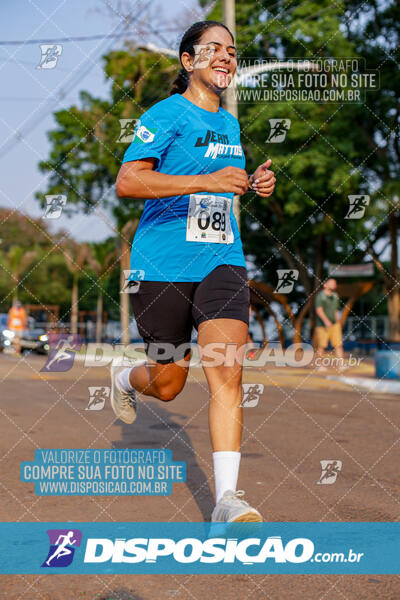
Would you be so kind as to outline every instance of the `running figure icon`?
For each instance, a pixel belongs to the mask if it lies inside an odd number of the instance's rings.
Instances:
[[[81,347],[82,343],[81,337],[77,334],[50,334],[49,338],[50,350],[47,361],[40,371],[44,372],[55,371],[62,372],[67,371],[72,368],[76,352],[78,352]]]
[[[72,554],[72,550],[66,546],[73,545],[77,543],[77,539],[72,539],[74,534],[73,531],[69,531],[67,535],[60,535],[55,543],[57,547],[54,553],[47,559],[45,564],[49,566],[51,561],[56,558],[60,558],[67,555]]]
[[[278,293],[280,290],[283,293],[290,293],[293,289],[295,283],[296,283],[298,276],[298,270],[278,270],[278,278],[279,278],[277,286],[274,293]]]
[[[322,472],[320,478],[317,482],[318,485],[325,484],[330,485],[335,483],[339,473],[342,469],[342,461],[338,460],[324,460],[320,461]]]
[[[285,140],[286,134],[290,128],[290,119],[270,119],[270,133],[267,139],[266,138],[266,143],[271,142],[281,142]]]
[[[39,64],[35,67],[38,69],[52,69],[58,64],[58,60],[62,53],[62,44],[41,44],[40,46],[41,56]]]
[[[347,219],[360,219],[364,216],[366,208],[369,204],[370,197],[367,195],[363,195],[355,196],[357,195],[348,196],[349,200],[349,208],[347,213],[345,217]]]
[[[61,207],[61,211],[65,203],[62,195],[57,195],[59,196],[53,196],[49,202],[48,205],[47,212],[50,213],[58,212]]]
[[[58,56],[59,56],[57,48],[57,46],[53,46],[48,48],[43,56],[42,64],[50,63],[57,60]]]
[[[70,334],[67,338],[61,338],[56,345],[57,351],[54,355],[52,359],[46,364],[45,369],[50,370],[51,365],[57,362],[71,358],[71,354],[66,350],[74,350],[73,339],[74,341],[74,334]]]

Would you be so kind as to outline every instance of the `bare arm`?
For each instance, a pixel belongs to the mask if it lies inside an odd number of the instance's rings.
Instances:
[[[326,315],[322,306],[316,308],[316,313],[321,319],[324,323],[326,327],[328,327],[332,325],[331,321],[328,319]]]
[[[244,170],[236,167],[227,167],[214,173],[194,175],[170,175],[154,171],[155,158],[149,158],[140,160],[132,161],[123,164],[118,174],[116,185],[118,197],[153,199],[202,192],[220,192],[240,194],[244,194],[248,188],[247,174]]]

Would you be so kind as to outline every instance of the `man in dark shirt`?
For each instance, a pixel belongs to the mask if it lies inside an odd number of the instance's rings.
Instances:
[[[339,310],[338,312],[340,302],[339,297],[336,292],[336,280],[331,278],[323,283],[323,289],[318,294],[316,298],[315,305],[317,320],[315,332],[316,359],[315,363],[319,371],[327,371],[326,366],[324,364],[323,357],[325,350],[330,342],[335,351],[336,356],[339,360],[339,371],[345,368],[343,362],[343,356],[342,333],[340,321]]]

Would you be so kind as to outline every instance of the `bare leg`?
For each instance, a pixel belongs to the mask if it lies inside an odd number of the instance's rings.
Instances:
[[[18,333],[17,332],[14,336],[12,344],[14,350],[17,354],[21,354],[21,339]]]
[[[345,365],[344,358],[343,346],[341,344],[340,346],[336,346],[334,349],[336,357],[339,359],[338,364],[339,362],[337,369],[340,373],[348,369],[348,366]]]
[[[179,392],[183,389],[189,369],[190,355],[187,360],[182,360],[175,363],[163,364],[153,362],[148,359],[148,363],[132,368],[129,375],[129,382],[135,390],[142,394],[154,397],[164,401],[169,401],[174,399]]]
[[[208,383],[210,392],[209,415],[209,424],[211,444],[214,452],[223,451],[229,451],[240,452],[242,430],[243,410],[240,405],[242,400],[242,363],[245,346],[247,340],[248,326],[242,321],[234,319],[213,319],[200,324],[198,332],[198,342],[203,354],[202,359],[203,367]],[[204,347],[208,344],[223,343],[228,344],[237,344],[237,349],[242,348],[239,361],[235,360],[233,366],[227,366],[223,364],[216,366],[207,366],[211,361],[211,357],[207,358],[207,353]],[[222,349],[220,364],[227,353]]]
[[[324,357],[325,352],[325,348],[319,347],[318,347],[316,351],[316,355],[314,363],[315,364],[318,371],[327,371],[326,367],[322,365],[322,360]]]
[[[343,346],[341,345],[334,348],[336,356],[336,357],[342,359],[343,362],[344,353],[343,350]]]

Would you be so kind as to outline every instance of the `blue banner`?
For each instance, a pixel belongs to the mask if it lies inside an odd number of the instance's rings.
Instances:
[[[400,574],[400,523],[239,523],[235,524],[215,523],[161,523],[91,522],[38,523],[4,522],[0,524],[0,574],[172,574],[375,574]]]

